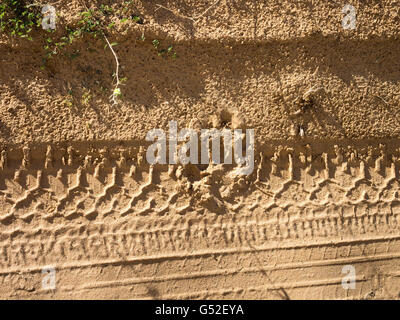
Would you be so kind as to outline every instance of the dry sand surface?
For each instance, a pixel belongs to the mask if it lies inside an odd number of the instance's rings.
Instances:
[[[116,66],[114,56],[102,39],[86,35],[52,58],[43,66],[43,44],[47,36],[40,28],[33,31],[33,42],[0,34],[0,299],[78,298],[145,299],[331,299],[398,298],[400,293],[400,0],[371,1],[205,0],[133,1],[136,14],[143,18],[143,23],[117,21],[114,29],[107,34],[119,59],[122,97],[117,105],[111,105],[109,98]],[[178,128],[230,128],[255,129],[255,166],[252,175],[233,176],[234,165],[149,165],[146,160],[146,133],[153,128],[167,129],[170,120],[178,121]],[[62,35],[63,27],[87,7],[114,2],[63,0],[54,4],[58,17],[55,35]],[[348,2],[357,9],[356,30],[344,29],[342,8]],[[56,288],[48,290],[42,284],[44,266],[55,267]],[[345,265],[355,267],[355,288],[347,290],[342,285]],[[158,54],[152,42],[157,38],[162,49],[172,45],[177,58]]]

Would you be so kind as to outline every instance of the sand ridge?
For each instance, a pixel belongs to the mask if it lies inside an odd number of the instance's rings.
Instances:
[[[106,143],[98,149],[88,148],[82,143],[64,147],[37,146],[37,153],[30,150],[15,150],[7,157],[2,153],[1,227],[3,260],[0,273],[17,281],[24,274],[28,274],[22,288],[12,286],[3,293],[6,298],[34,297],[76,297],[151,298],[154,289],[158,298],[240,298],[251,297],[276,299],[287,295],[291,298],[349,298],[349,292],[342,289],[341,265],[352,263],[363,273],[357,277],[357,289],[350,297],[361,298],[373,291],[379,297],[392,298],[396,295],[392,287],[370,288],[378,271],[397,283],[391,260],[397,261],[398,226],[400,214],[399,179],[400,144],[394,141],[387,145],[370,143],[362,149],[345,143],[325,147],[324,153],[316,153],[309,145],[302,148],[280,144],[267,146],[257,155],[255,172],[248,177],[229,176],[234,167],[211,164],[205,167],[190,165],[148,165],[140,155],[143,150],[138,143],[116,147]],[[53,265],[58,273],[57,291],[50,292],[40,289],[41,267]],[[211,285],[209,281],[225,281],[227,276],[234,277],[236,286]],[[260,273],[266,273],[265,280],[249,287],[249,280]],[[168,275],[160,275],[163,264],[168,269]],[[94,279],[89,273],[102,270]],[[203,280],[208,284],[207,291],[203,291]],[[140,267],[147,261],[152,264],[145,268]],[[370,267],[379,264],[376,270]],[[293,277],[288,278],[288,269]],[[311,272],[313,280],[307,278]]]

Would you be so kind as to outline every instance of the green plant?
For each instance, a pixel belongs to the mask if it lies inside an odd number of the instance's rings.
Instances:
[[[70,108],[73,106],[73,99],[70,97],[68,97],[62,101],[62,104]]]
[[[112,14],[114,10],[109,6],[107,5],[101,4],[99,9],[103,15],[107,15]]]
[[[160,41],[156,39],[155,38],[152,42],[153,45],[157,50],[160,43]]]
[[[89,106],[90,100],[91,102],[92,96],[90,90],[91,89],[84,89],[82,95],[81,99],[81,103],[85,106]]]
[[[100,23],[100,22],[96,16],[96,12],[92,10],[90,10],[80,13],[81,17],[81,19],[78,23],[79,28],[76,30],[81,33],[81,34],[85,32],[90,34],[96,37],[98,36],[101,28]]]
[[[173,59],[174,59],[178,56],[176,56],[176,52],[173,51],[173,47],[174,46],[170,45],[166,48],[162,49],[160,49],[161,44],[159,40],[158,39],[154,39],[152,42],[152,43],[154,47],[157,51],[158,56],[169,56]]]
[[[81,38],[85,35],[90,35],[96,38],[102,38],[105,42],[105,48],[108,46],[115,58],[117,64],[114,76],[116,81],[110,100],[113,104],[117,104],[117,99],[122,97],[120,86],[121,82],[119,79],[119,63],[117,55],[113,48],[118,43],[114,42],[110,43],[106,35],[106,31],[111,31],[116,25],[115,21],[111,21],[115,12],[113,8],[107,5],[102,5],[97,9],[87,9],[79,14],[79,20],[73,25],[67,25],[65,28],[66,34],[57,40],[59,41],[54,41],[50,38],[47,39],[44,48],[47,52],[45,57],[48,59],[57,54],[66,46],[73,43],[77,38]],[[89,103],[91,95],[85,93],[82,97],[82,102],[85,106]],[[125,17],[120,18],[120,22],[125,23],[128,19],[127,15]],[[72,59],[77,57],[78,54],[72,54],[68,57]]]
[[[46,40],[47,42],[44,46],[44,48],[47,52],[46,57],[50,58],[54,55],[58,54],[62,49],[68,45],[72,44],[76,39],[80,38],[86,34],[92,35],[95,38],[102,35],[102,28],[98,15],[103,12],[99,10],[98,11],[92,10],[88,10],[80,13],[78,22],[74,25],[69,25],[65,26],[65,34],[57,41],[53,41],[50,37]]]
[[[139,16],[133,15],[132,18],[132,20],[139,24],[143,24],[144,23],[143,18],[142,18]]]
[[[0,32],[5,31],[10,35],[32,40],[31,33],[36,27],[43,41],[43,47],[45,54],[42,60],[43,63],[40,69],[45,69],[50,59],[58,54],[71,60],[75,59],[80,55],[80,51],[76,49],[65,50],[77,40],[87,36],[103,40],[105,44],[105,48],[110,50],[114,57],[116,64],[115,70],[113,74],[113,87],[111,91],[110,101],[114,106],[123,96],[121,87],[127,79],[126,77],[120,78],[119,72],[120,68],[120,64],[117,53],[113,48],[119,44],[116,42],[110,42],[108,38],[118,26],[120,35],[125,34],[128,29],[133,23],[140,24],[144,24],[143,18],[135,12],[133,5],[134,1],[124,1],[120,3],[93,5],[89,8],[84,4],[85,9],[76,16],[67,24],[63,25],[62,16],[58,12],[59,21],[57,23],[57,30],[47,29],[45,33],[40,27],[43,18],[41,10],[45,3],[33,2],[36,0],[0,0]],[[162,48],[160,40],[154,39],[152,43],[156,51],[159,56],[168,56],[174,59],[176,56],[172,45]],[[81,101],[83,105],[89,105],[91,98],[90,91],[85,91],[82,95]],[[64,101],[65,105],[71,106],[74,100],[70,97]],[[142,43],[146,41],[143,28],[141,38]],[[88,46],[87,50],[91,52],[94,50]]]
[[[32,37],[30,35],[34,27],[40,26],[42,19],[40,11],[37,6],[30,2],[25,1],[11,0],[2,0],[0,4],[0,31],[8,33],[12,36],[16,36],[22,38],[26,38],[32,41]]]

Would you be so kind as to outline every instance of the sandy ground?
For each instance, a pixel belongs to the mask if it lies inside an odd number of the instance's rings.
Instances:
[[[143,24],[130,23],[128,29],[120,24],[107,36],[118,43],[114,48],[121,65],[121,77],[128,78],[121,88],[123,98],[116,107],[108,102],[115,64],[112,52],[100,41],[88,37],[74,42],[66,52],[55,57],[43,69],[43,31],[37,31],[32,42],[0,35],[0,266],[0,298],[123,298],[146,299],[158,298],[219,299],[335,299],[398,298],[400,293],[400,192],[400,111],[400,76],[399,1],[351,1],[357,12],[357,29],[345,31],[341,25],[344,3],[336,1],[310,1],[297,4],[291,1],[193,1],[152,1],[135,1],[136,10],[144,20]],[[170,120],[178,121],[178,128],[255,128],[256,148],[255,171],[247,177],[233,177],[234,165],[150,165],[145,161],[146,133],[153,128],[167,128]],[[61,25],[83,10],[82,2],[73,0],[55,3]],[[344,290],[342,267],[352,265],[356,273],[356,289]],[[56,289],[43,288],[44,266],[55,267]],[[157,56],[152,39],[159,39],[162,49],[172,45],[177,55],[176,59]]]

